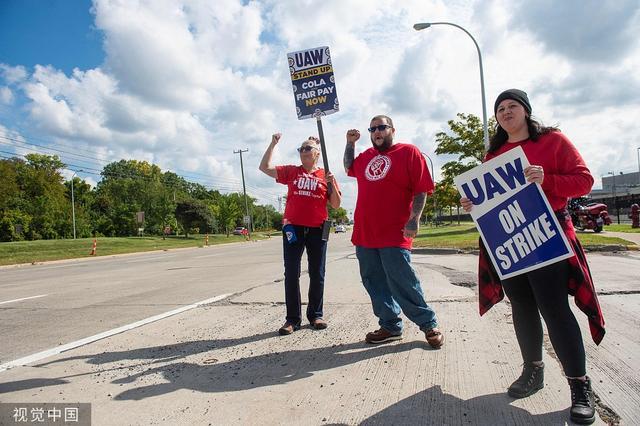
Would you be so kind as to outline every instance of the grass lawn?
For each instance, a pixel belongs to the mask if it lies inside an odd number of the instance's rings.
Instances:
[[[638,233],[640,233],[640,228],[633,228],[632,229],[631,224],[613,224],[609,225],[605,225],[604,229],[605,231],[616,232]]]
[[[51,240],[43,240],[0,243],[0,265],[5,265],[46,261],[75,258],[91,257],[90,253],[94,239],[84,238],[83,239]],[[160,237],[153,236],[145,237],[126,237],[98,238],[96,256],[104,256],[117,254],[181,248],[202,247],[204,243],[204,235],[194,235],[187,238],[176,236],[169,236],[164,240]],[[233,242],[242,242],[246,239],[242,236],[215,234],[209,236],[209,245],[221,244]],[[253,233],[251,238],[258,239],[266,238],[264,233]]]
[[[453,248],[470,250],[478,248],[478,242],[479,234],[473,223],[463,221],[460,225],[454,224],[435,227],[431,226],[421,226],[418,237],[414,241],[414,247],[441,248]],[[633,245],[627,241],[619,238],[605,236],[591,232],[586,232],[582,233],[578,233],[578,238],[582,245],[586,247],[590,246],[613,245]],[[614,232],[621,232],[625,225],[616,225],[620,230],[612,228],[615,225],[610,225],[605,229]],[[631,229],[630,225],[626,225],[626,229]]]

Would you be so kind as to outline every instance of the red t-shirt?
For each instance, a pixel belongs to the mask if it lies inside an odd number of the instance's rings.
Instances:
[[[544,171],[544,179],[541,186],[553,210],[558,210],[566,208],[568,199],[588,194],[593,186],[594,180],[583,159],[569,139],[563,134],[555,130],[539,137],[537,141],[527,140],[513,143],[507,142],[494,153],[487,153],[485,160],[491,159],[518,146],[521,146],[530,164],[542,166]]]
[[[307,172],[303,166],[286,165],[282,166],[276,166],[277,173],[276,182],[283,184],[288,186],[287,200],[283,220],[291,224],[312,227],[320,227],[325,219],[328,217],[327,206],[328,197],[324,169],[318,169],[313,172]],[[338,190],[337,185],[333,190]]]
[[[397,247],[411,249],[412,239],[404,237],[403,230],[410,216],[413,198],[418,193],[433,193],[434,185],[424,158],[418,148],[411,144],[397,143],[381,154],[375,148],[371,147],[356,157],[348,171],[348,175],[357,178],[358,194],[354,219],[354,228],[352,236],[352,244],[368,248]]]

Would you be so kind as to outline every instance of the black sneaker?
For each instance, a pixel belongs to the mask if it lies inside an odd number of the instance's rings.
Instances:
[[[508,395],[515,398],[521,398],[528,397],[544,387],[544,363],[538,366],[531,363],[525,362],[523,366],[523,370],[521,375],[508,389]]]
[[[590,379],[587,377],[584,381],[579,379],[567,378],[571,389],[571,395],[572,405],[570,411],[570,420],[579,424],[592,424],[595,420],[595,405],[593,391],[592,391]]]

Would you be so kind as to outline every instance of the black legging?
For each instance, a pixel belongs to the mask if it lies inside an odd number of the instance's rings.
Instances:
[[[503,288],[512,305],[513,323],[524,362],[542,361],[542,352],[543,334],[540,313],[544,319],[552,345],[563,367],[565,375],[569,377],[577,377],[585,375],[585,352],[581,332],[575,317],[569,306],[567,288],[569,265],[566,260],[501,281]]]

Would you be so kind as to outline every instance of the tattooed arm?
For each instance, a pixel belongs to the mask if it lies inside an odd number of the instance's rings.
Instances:
[[[358,130],[352,129],[347,131],[346,137],[347,141],[343,158],[343,163],[345,171],[348,175],[348,170],[352,165],[354,160],[355,146],[356,141],[360,138],[360,134]]]
[[[410,238],[414,238],[417,236],[419,225],[419,220],[421,216],[426,203],[427,193],[419,193],[414,196],[412,206],[412,210],[409,218],[404,228],[404,236]]]

